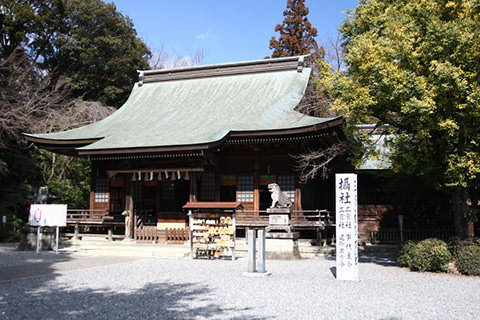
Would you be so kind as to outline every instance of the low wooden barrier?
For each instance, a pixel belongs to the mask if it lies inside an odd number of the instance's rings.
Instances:
[[[158,241],[158,236],[157,227],[155,226],[140,226],[135,229],[135,241],[138,243],[157,243]]]
[[[168,244],[183,244],[184,242],[189,240],[189,229],[187,228],[166,228],[165,231],[165,242]]]

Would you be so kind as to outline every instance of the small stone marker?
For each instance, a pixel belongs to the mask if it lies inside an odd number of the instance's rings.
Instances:
[[[243,276],[250,277],[263,277],[270,276],[271,272],[266,271],[266,263],[265,240],[265,230],[258,230],[258,239],[257,238],[257,230],[248,230],[248,272],[244,273],[243,272]],[[257,253],[256,246],[258,240],[258,259],[257,261]]]
[[[358,270],[358,218],[357,195],[357,174],[336,174],[335,184],[336,184],[336,248],[336,276],[337,280],[359,281]]]
[[[256,230],[248,230],[248,272],[251,273],[255,273],[256,271]]]
[[[260,273],[266,273],[266,267],[265,262],[266,264],[265,245],[265,230],[258,230],[258,263],[257,272]]]

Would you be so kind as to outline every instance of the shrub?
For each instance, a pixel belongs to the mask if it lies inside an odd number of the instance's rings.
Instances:
[[[412,257],[416,244],[417,243],[411,240],[409,240],[401,244],[397,250],[396,259],[397,257],[397,262],[403,267],[410,267],[412,262]]]
[[[458,242],[456,246],[455,251],[454,259],[458,258],[457,257],[458,252],[464,247],[472,245],[480,245],[480,238],[472,237],[474,238],[468,238],[464,240]]]
[[[452,255],[452,257],[456,257],[458,246],[461,240],[460,241],[460,237],[456,236],[451,236],[447,241],[448,249]]]
[[[475,244],[472,244],[461,247],[458,251],[457,254],[456,266],[459,272],[466,275],[473,275],[480,276],[480,245]]]
[[[6,241],[19,240],[21,233],[21,228],[23,224],[22,220],[18,218],[12,213],[8,210],[4,208],[0,208],[0,241]],[[7,217],[6,218],[6,223],[3,223],[3,216]]]
[[[435,238],[431,238],[422,241],[417,244],[414,248],[412,254],[412,258],[410,266],[412,270],[427,271],[437,271],[448,272],[448,263],[452,256],[448,249],[447,244],[443,241]]]

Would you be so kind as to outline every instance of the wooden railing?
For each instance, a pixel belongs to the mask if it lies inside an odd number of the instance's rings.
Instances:
[[[110,215],[108,211],[103,210],[83,209],[67,209],[67,225],[74,226],[74,236],[76,239],[80,238],[80,227],[81,225],[84,229],[92,227],[90,226],[106,228],[108,232],[108,237],[111,241],[113,238],[113,228],[116,226],[123,225],[124,221],[122,217],[117,217]]]
[[[331,212],[327,210],[303,210],[301,211],[294,211],[292,214],[292,225],[299,227],[309,227],[313,226],[318,227],[323,227],[334,226],[334,218]]]
[[[76,209],[67,209],[67,224],[90,224],[88,223],[95,224],[101,224],[105,221],[114,219],[114,217],[109,215],[108,211],[102,210],[77,209]]]
[[[168,244],[183,244],[184,242],[189,240],[189,229],[187,228],[166,228],[165,231],[165,242]]]
[[[321,228],[334,226],[334,215],[327,210],[293,210],[291,214],[291,223],[298,228]],[[241,210],[237,212],[237,226],[242,227],[266,227],[269,223],[269,217],[266,210]]]

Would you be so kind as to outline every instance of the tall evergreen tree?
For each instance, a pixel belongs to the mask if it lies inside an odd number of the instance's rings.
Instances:
[[[142,40],[138,38],[131,19],[117,11],[114,3],[106,3],[100,0],[68,0],[66,4],[66,11],[65,32],[56,34],[53,43],[57,49],[50,62],[49,68],[61,79],[66,80],[67,87],[71,89],[76,96],[81,96],[86,100],[93,101],[97,100],[112,106],[119,107],[125,102],[137,77],[137,70],[148,69],[148,60],[151,55],[149,50]]]
[[[275,31],[280,33],[280,36],[277,40],[274,36],[270,41],[269,48],[274,50],[271,56],[272,58],[281,57],[301,55],[313,53],[318,51],[318,46],[315,39],[317,35],[317,29],[313,27],[307,17],[309,10],[305,5],[305,0],[287,0],[287,9],[283,12],[284,18],[282,24],[278,24],[275,28]]]

